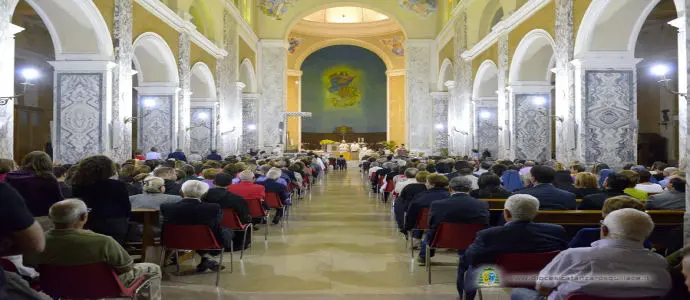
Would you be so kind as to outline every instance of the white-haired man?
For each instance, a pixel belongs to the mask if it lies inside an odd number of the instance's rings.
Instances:
[[[631,208],[624,208],[609,213],[601,223],[601,240],[594,242],[591,247],[569,249],[560,253],[540,272],[536,290],[516,289],[512,299],[542,299],[547,296],[549,300],[566,299],[569,294],[581,293],[593,296],[614,297],[662,297],[667,294],[671,287],[671,278],[667,270],[667,262],[663,257],[644,248],[643,244],[654,228],[654,223],[647,213]]]
[[[55,225],[55,229],[46,232],[46,245],[45,249],[38,258],[40,264],[45,264],[67,266],[75,266],[102,262],[111,266],[118,275],[123,284],[128,285],[144,275],[152,275],[156,276],[152,283],[149,299],[161,299],[160,292],[160,277],[161,271],[159,265],[148,263],[133,264],[132,259],[124,248],[111,237],[83,229],[88,219],[88,209],[85,203],[78,199],[68,199],[56,203],[51,206],[49,212],[49,217]]]
[[[472,279],[465,282],[464,277],[465,269],[473,277],[473,267],[495,263],[498,255],[512,253],[526,253],[547,252],[566,249],[569,238],[564,228],[560,225],[544,223],[537,223],[533,222],[539,210],[539,200],[533,196],[524,194],[515,194],[505,201],[503,214],[507,223],[503,226],[488,228],[477,233],[475,240],[467,249],[461,259],[458,269],[457,286],[458,292],[462,295],[463,289],[467,289],[467,300],[474,299],[476,289],[474,285],[477,281]]]
[[[253,183],[254,177],[254,173],[249,170],[243,170],[239,175],[240,182],[236,184],[229,185],[226,189],[230,192],[242,196],[245,200],[252,199],[265,199],[265,188],[261,185]]]
[[[232,239],[232,233],[228,229],[220,227],[220,222],[222,219],[222,211],[219,204],[202,202],[202,199],[208,191],[209,187],[205,182],[191,180],[186,182],[182,185],[181,192],[184,198],[178,202],[174,203],[161,204],[161,212],[163,219],[164,231],[166,224],[185,225],[206,225],[211,229],[217,241],[226,248],[230,248],[230,242]],[[196,272],[203,272],[209,269],[215,271],[224,267],[210,257],[219,255],[221,251],[196,251],[203,258],[196,268]]]
[[[260,185],[264,187],[265,193],[276,193],[280,200],[283,205],[289,205],[289,192],[286,186],[277,181],[281,178],[282,170],[274,167],[269,170],[266,175],[267,178],[263,181],[258,183]],[[279,223],[283,213],[282,209],[277,209],[276,213],[274,216],[272,223],[275,224]]]

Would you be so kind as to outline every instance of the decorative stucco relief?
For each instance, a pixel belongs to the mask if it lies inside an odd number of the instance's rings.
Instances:
[[[113,137],[112,149],[109,154],[114,161],[123,162],[131,157],[132,153],[132,123],[123,121],[132,117],[132,61],[134,53],[133,48],[132,28],[133,20],[132,11],[133,7],[132,0],[116,0],[114,4],[113,35],[113,40],[115,47],[115,61],[116,65],[113,69],[112,118],[112,139]]]
[[[605,163],[614,168],[622,168],[625,164],[636,162],[636,145],[637,133],[636,104],[634,98],[635,88],[634,75],[633,71],[587,71],[585,75],[585,91],[586,101],[584,106],[585,158],[589,164],[598,162]]]
[[[14,54],[15,48],[14,37],[9,27],[14,9],[19,0],[0,0],[0,56],[6,60],[10,60],[12,64],[7,64],[0,60],[0,89],[3,91],[1,96],[9,96],[12,94],[14,82]],[[0,157],[13,159],[14,131],[14,101],[10,101],[5,105],[0,106]]]
[[[104,153],[103,121],[105,108],[104,74],[99,73],[86,73],[82,74],[72,73],[57,73],[56,78],[56,127],[56,136],[54,148],[54,160],[63,163],[75,163],[87,156]]]
[[[515,94],[514,126],[515,152],[515,158],[539,161],[545,161],[551,159],[551,120],[549,116],[551,111],[551,98],[549,94]],[[545,103],[541,103],[536,99],[542,99]]]
[[[160,153],[164,156],[173,151],[173,137],[174,133],[173,126],[173,101],[176,101],[173,95],[147,95],[145,96],[140,96],[139,109],[138,135],[139,147],[147,151],[152,147],[156,147]],[[148,101],[154,101],[155,105],[146,106],[141,102],[144,98]]]

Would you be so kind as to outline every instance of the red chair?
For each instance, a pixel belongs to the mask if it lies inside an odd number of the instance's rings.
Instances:
[[[266,220],[265,236],[265,240],[267,240],[268,232],[268,224],[270,212],[265,209],[262,203],[263,199],[246,199],[249,208],[250,216],[253,218],[258,218]]]
[[[179,274],[179,258],[176,250],[192,250],[196,251],[203,250],[218,250],[221,252],[220,257],[220,264],[222,267],[223,261],[224,247],[218,243],[213,233],[209,227],[204,225],[186,225],[164,224],[163,226],[161,242],[163,254],[161,257],[165,258],[165,249],[175,250],[177,271]],[[216,283],[218,287],[221,268],[217,270]],[[232,271],[232,251],[230,251],[231,263],[231,273]]]
[[[94,263],[83,265],[74,266],[44,265],[39,265],[39,269],[42,291],[54,298],[83,299],[122,298],[136,299],[138,293],[142,288],[150,286],[151,281],[161,276],[143,276],[132,283],[130,287],[125,287],[112,267],[105,263]]]
[[[237,213],[234,209],[223,209],[223,218],[221,224],[222,227],[225,227],[235,232],[244,232],[244,237],[241,250],[241,254],[240,259],[243,259],[243,254],[246,244],[248,232],[252,230],[252,223],[242,224],[239,217]]]
[[[483,230],[487,226],[484,224],[465,224],[442,222],[437,228],[432,242],[426,247],[425,260],[428,277],[428,283],[431,284],[431,275],[430,252],[432,248],[437,249],[450,249],[465,250],[474,242],[477,232]]]
[[[268,206],[269,208],[273,209],[282,210],[282,214],[286,219],[287,217],[286,213],[287,207],[287,206],[282,204],[279,194],[275,192],[266,192],[265,198],[264,200]],[[281,226],[284,226],[284,222],[281,222]]]
[[[416,223],[414,228],[410,230],[412,232],[410,233],[417,231],[423,231],[423,232],[429,229],[428,221],[429,209],[428,207],[421,209],[417,216]],[[411,257],[414,258],[414,246],[411,242],[410,249],[411,253]]]
[[[656,300],[663,299],[660,297],[614,297],[608,297],[596,296],[578,293],[574,293],[576,294],[571,294],[567,296],[566,300]]]

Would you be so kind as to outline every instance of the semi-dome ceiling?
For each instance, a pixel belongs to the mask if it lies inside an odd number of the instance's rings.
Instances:
[[[369,23],[388,20],[390,18],[385,15],[369,9],[360,7],[353,7],[346,6],[342,7],[336,7],[320,10],[309,15],[303,18],[303,20],[312,22],[327,23],[350,24]]]

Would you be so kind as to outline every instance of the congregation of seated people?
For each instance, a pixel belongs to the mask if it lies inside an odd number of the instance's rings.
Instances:
[[[154,224],[156,236],[166,224],[181,225],[205,225],[210,229],[219,244],[227,251],[237,251],[249,247],[251,239],[220,225],[224,213],[232,209],[242,224],[281,223],[282,209],[275,213],[272,220],[251,219],[247,199],[263,200],[267,193],[276,193],[282,205],[291,205],[315,181],[324,175],[325,169],[323,158],[313,153],[291,159],[283,157],[232,156],[222,159],[214,149],[204,160],[196,151],[186,156],[179,148],[165,160],[155,147],[149,152],[135,151],[133,158],[118,165],[105,155],[88,156],[75,164],[62,164],[53,161],[47,153],[39,151],[31,152],[23,158],[20,164],[8,159],[0,159],[0,253],[3,263],[13,264],[12,272],[0,272],[0,299],[45,299],[45,295],[32,289],[33,284],[40,282],[40,270],[49,266],[75,266],[103,263],[112,268],[125,287],[145,276],[151,281],[150,286],[138,299],[160,299],[161,266],[149,263],[134,263],[131,243],[141,241],[142,227],[132,216],[138,211],[160,211],[160,223]],[[224,268],[217,259],[219,251],[195,251],[201,258],[195,272],[215,271]],[[173,262],[165,260],[166,265]]]
[[[605,164],[597,164],[589,171],[582,165],[576,162],[566,167],[555,161],[538,162],[517,160],[513,161],[503,160],[437,157],[408,159],[377,154],[363,158],[362,171],[372,186],[372,192],[381,192],[379,178],[393,174],[392,182],[395,186],[392,193],[393,212],[397,227],[406,238],[413,239],[412,248],[420,250],[416,261],[422,266],[427,263],[426,252],[434,257],[434,249],[427,251],[441,223],[478,224],[486,228],[477,232],[471,245],[458,251],[457,291],[462,299],[473,299],[478,291],[477,279],[484,266],[495,264],[501,255],[521,253],[555,253],[550,263],[541,267],[538,281],[528,288],[512,288],[511,299],[564,299],[575,293],[606,297],[651,297],[646,299],[690,299],[682,278],[690,278],[690,247],[682,249],[682,223],[667,228],[656,226],[647,211],[656,210],[685,210],[685,172],[657,161],[651,168],[630,164],[617,171]],[[601,226],[575,226],[534,222],[540,211],[575,212],[584,210],[601,211]],[[648,276],[645,282],[603,282],[563,279],[595,274],[611,275],[620,274]],[[488,202],[504,201],[502,209],[490,209]],[[419,224],[423,209],[429,211],[425,224]]]

